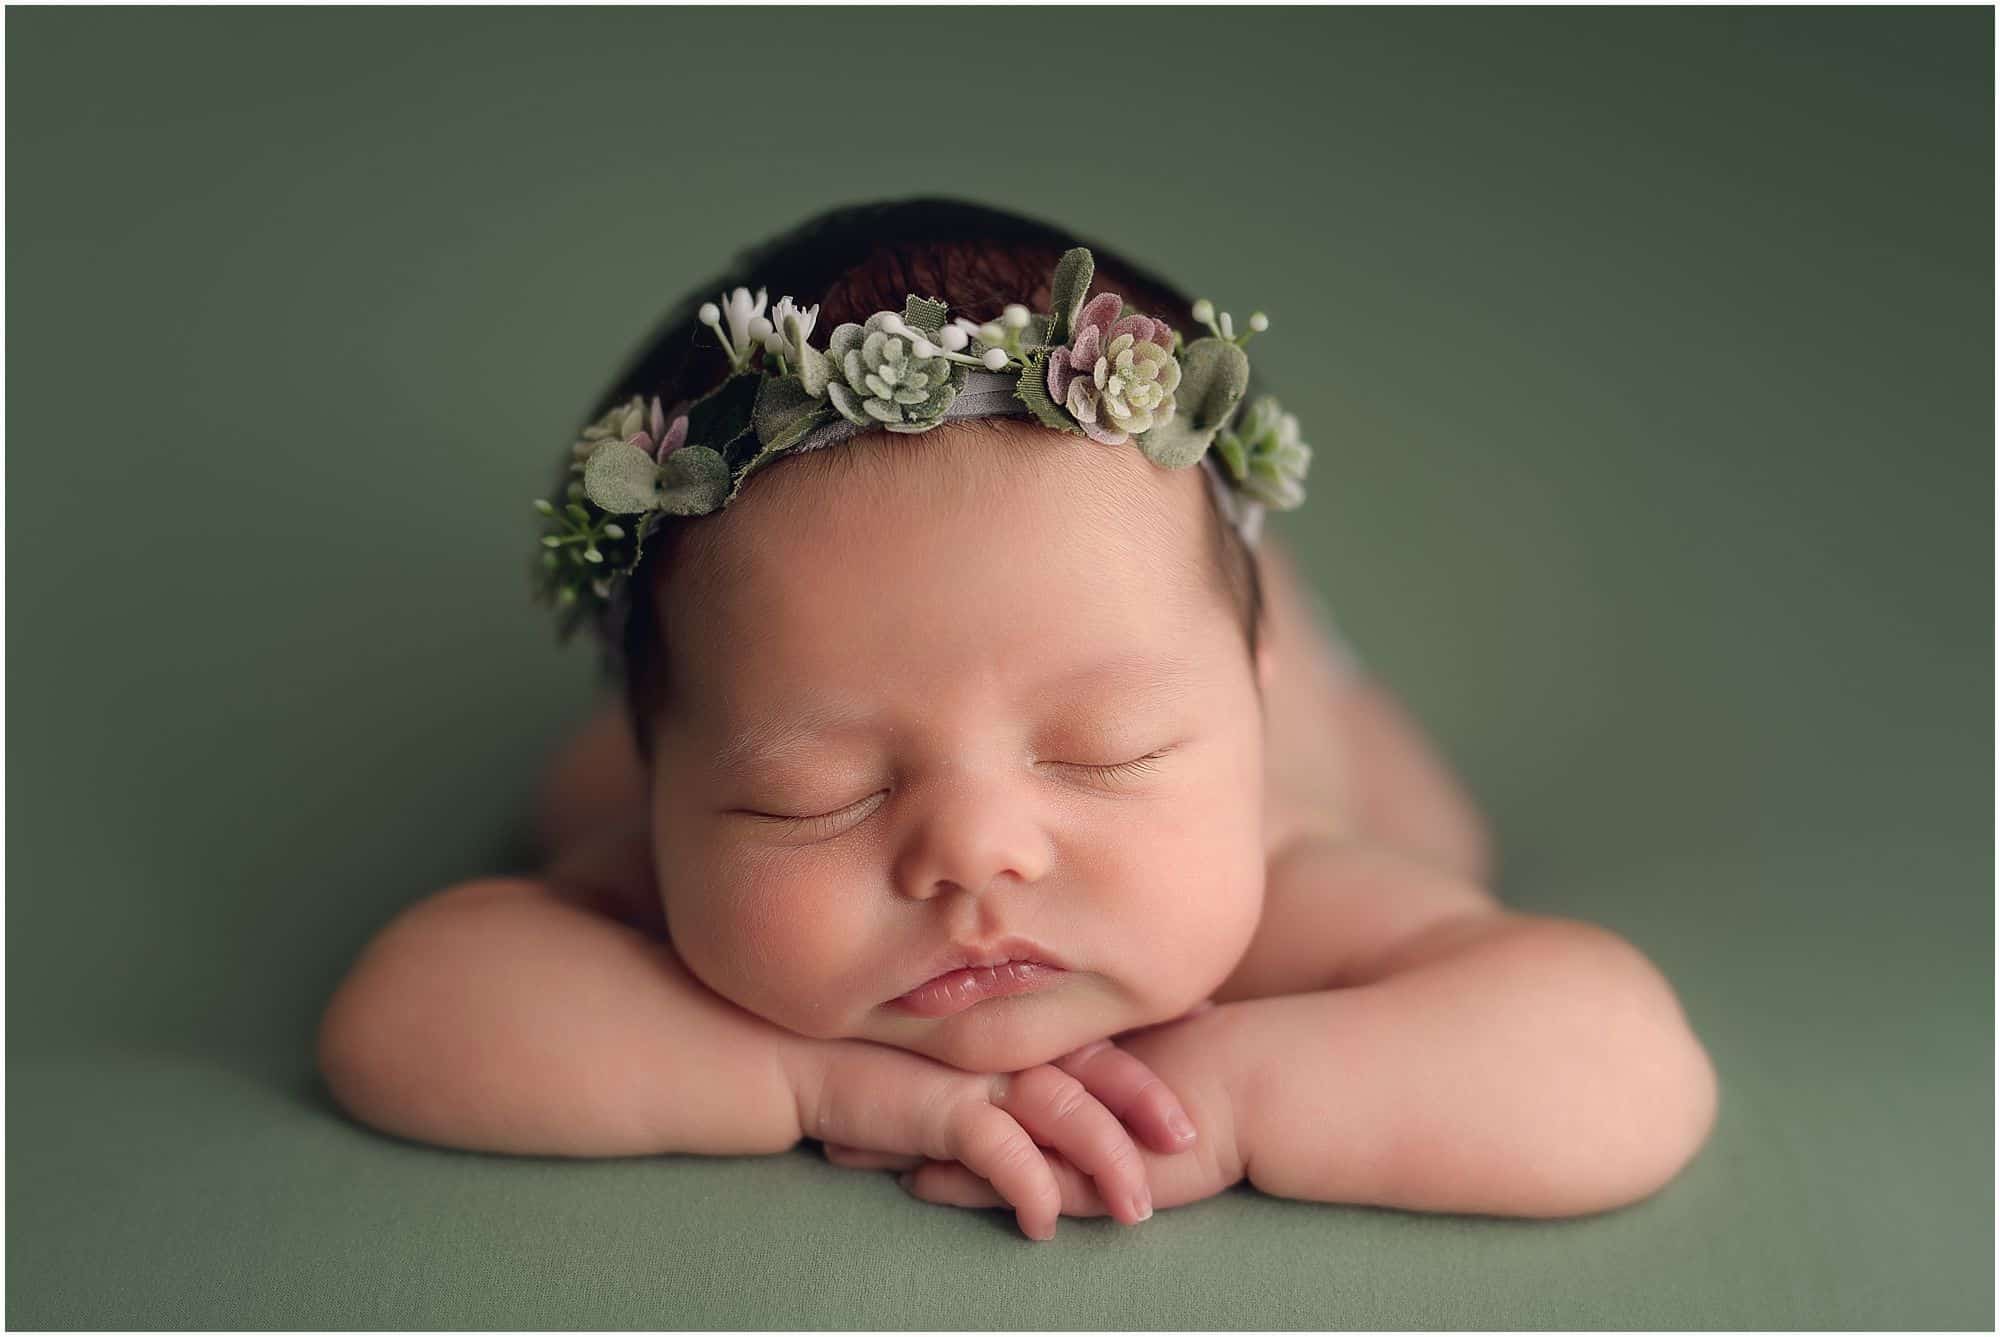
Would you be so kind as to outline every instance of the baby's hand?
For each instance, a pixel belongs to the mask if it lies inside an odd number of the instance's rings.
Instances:
[[[1175,1096],[1146,1065],[1108,1039],[1094,1042],[1052,1062],[1012,1074],[975,1075],[898,1049],[866,1042],[832,1042],[818,1052],[817,1090],[800,1089],[803,1132],[824,1142],[829,1161],[855,1168],[902,1168],[940,1159],[960,1163],[986,1183],[999,1205],[1014,1205],[1023,1231],[1036,1239],[1051,1239],[1065,1196],[1055,1166],[1095,1182],[1097,1196],[1117,1218],[1133,1225],[1152,1214],[1146,1172],[1126,1127],[1136,1131],[1157,1151],[1168,1155],[1194,1147],[1193,1126]],[[1041,1146],[1057,1147],[1063,1156],[1044,1155]]]
[[[1200,1137],[1176,1145],[1174,1150],[1196,1150],[1194,1157],[1143,1155],[1149,1186],[1161,1206],[1183,1205],[1220,1193],[1243,1178],[1244,1167],[1236,1161],[1233,1094],[1219,1078],[1215,1056],[1230,1044],[1224,1017],[1205,1001],[1180,1018],[1113,1037],[1130,1048],[1127,1057],[1153,1080],[1172,1083],[1180,1110],[1191,1114]],[[973,1208],[1007,1207],[1008,1203],[987,1180],[961,1162],[924,1159],[899,1178],[902,1186],[914,1196],[929,1202]],[[1044,1156],[1062,1191],[1062,1214],[1077,1216],[1115,1215],[1090,1177],[1052,1148]]]

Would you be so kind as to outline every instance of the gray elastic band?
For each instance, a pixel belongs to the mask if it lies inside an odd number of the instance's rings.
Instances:
[[[1032,417],[1031,410],[1014,395],[1019,373],[997,373],[979,369],[968,369],[966,383],[947,408],[944,417],[946,421],[985,417]],[[1205,452],[1200,463],[1223,513],[1251,548],[1258,544],[1265,507],[1260,503],[1237,492],[1228,481],[1214,449]],[[855,423],[843,418],[810,431],[789,453],[798,453],[845,442],[880,427]]]

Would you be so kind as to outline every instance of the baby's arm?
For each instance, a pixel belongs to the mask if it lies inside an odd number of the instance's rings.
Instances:
[[[319,1031],[319,1067],[337,1103],[360,1122],[412,1140],[504,1153],[594,1157],[682,1152],[713,1155],[769,1154],[788,1150],[803,1137],[789,1064],[808,1040],[732,1005],[689,975],[669,944],[573,902],[540,878],[498,878],[461,884],[405,910],[371,942],[330,1001]]]
[[[1291,943],[1269,945],[1233,995],[1199,1017],[1123,1040],[1130,1053],[1187,1094],[1205,1155],[1145,1158],[1155,1201],[1171,1207],[1220,1193],[1244,1177],[1272,1196],[1428,1210],[1542,1217],[1598,1212],[1647,1196],[1676,1174],[1705,1140],[1716,1112],[1716,1077],[1666,981],[1635,949],[1605,930],[1577,921],[1509,913],[1482,888],[1417,858],[1377,847],[1308,843],[1272,869],[1271,895],[1292,901]],[[990,1187],[960,1165],[925,1163],[910,1191],[929,1201],[972,1207],[1000,1205]],[[1053,1158],[1066,1215],[1100,1215],[1105,1208],[1087,1180]]]
[[[1147,1068],[1109,1043],[1098,1043],[1016,1074],[974,1074],[879,1043],[801,1037],[735,1007],[691,977],[668,944],[575,903],[549,882],[514,877],[462,884],[405,911],[371,943],[328,1007],[319,1038],[319,1066],[337,1102],[360,1122],[418,1141],[514,1154],[596,1157],[661,1154],[746,1155],[784,1152],[808,1136],[905,1154],[947,1156],[977,1167],[1016,1204],[1023,1227],[1042,1239],[1053,1233],[1061,1193],[1038,1148],[1055,1147],[1088,1174],[1130,1224],[1149,1214],[1145,1173],[1126,1123],[1167,1154],[1188,1150],[1169,1124],[1178,1104]]]
[[[1543,1217],[1599,1212],[1649,1196],[1676,1175],[1706,1140],[1718,1105],[1715,1073],[1666,979],[1640,952],[1608,930],[1579,921],[1509,912],[1468,893],[1457,911],[1410,917],[1409,906],[1449,906],[1456,877],[1411,861],[1399,880],[1382,851],[1327,846],[1291,869],[1343,915],[1348,932],[1328,924],[1329,986],[1325,991],[1239,1001],[1217,1009],[1217,1024],[1229,1028],[1226,1078],[1240,1158],[1253,1185],[1276,1196],[1426,1210]]]

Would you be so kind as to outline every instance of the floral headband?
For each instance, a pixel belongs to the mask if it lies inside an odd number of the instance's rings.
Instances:
[[[1086,299],[1095,266],[1087,248],[1064,253],[1051,280],[1052,314],[1009,304],[997,322],[946,321],[946,304],[909,294],[902,313],[883,311],[833,330],[824,353],[809,343],[819,306],[801,309],[787,295],[765,316],[766,294],[741,288],[698,311],[728,354],[732,372],[720,385],[670,414],[636,396],[585,427],[571,449],[561,499],[533,502],[546,521],[535,573],[537,598],[557,608],[563,641],[586,616],[599,617],[608,631],[620,624],[645,541],[669,518],[708,515],[735,500],[748,476],[780,456],[833,445],[872,430],[922,434],[950,420],[987,416],[1031,416],[1043,425],[1112,446],[1135,444],[1151,462],[1174,470],[1209,459],[1208,479],[1226,514],[1250,544],[1256,542],[1264,508],[1288,510],[1299,506],[1312,449],[1300,440],[1297,419],[1263,395],[1231,424],[1249,379],[1246,343],[1269,322],[1257,312],[1243,335],[1204,298],[1191,311],[1212,333],[1187,344],[1164,320],[1138,313],[1109,291]]]

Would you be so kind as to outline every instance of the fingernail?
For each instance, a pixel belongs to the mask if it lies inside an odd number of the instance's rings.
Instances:
[[[1149,1187],[1140,1191],[1137,1201],[1137,1220],[1142,1221],[1149,1219],[1153,1213],[1153,1206]]]
[[[1168,1125],[1173,1137],[1182,1142],[1192,1142],[1196,1137],[1196,1131],[1191,1122],[1184,1113],[1176,1111],[1169,1116]]]
[[[1031,1236],[1039,1242],[1046,1242],[1052,1240],[1055,1234],[1055,1227],[1052,1222],[1047,1228],[1045,1233],[1036,1233]]]

